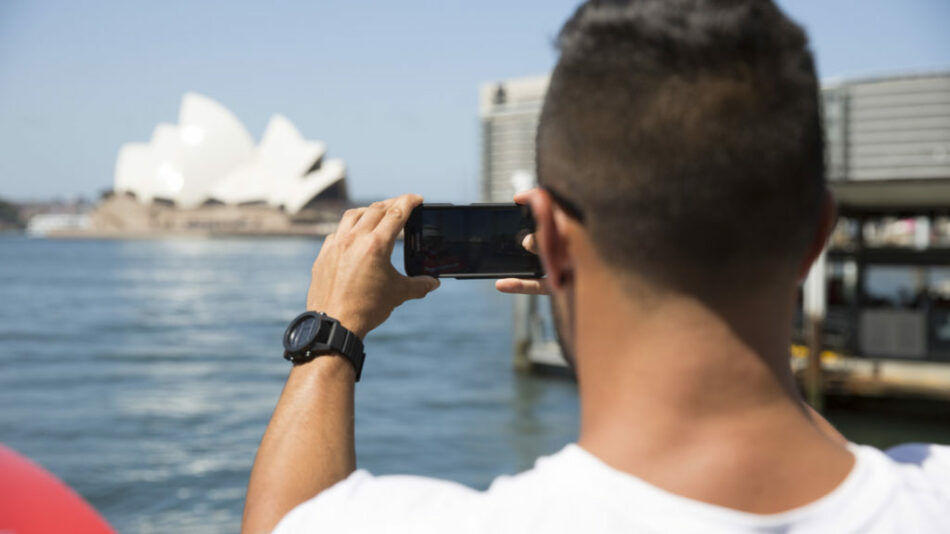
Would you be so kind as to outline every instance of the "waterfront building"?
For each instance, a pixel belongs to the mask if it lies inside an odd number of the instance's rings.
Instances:
[[[482,168],[481,191],[483,202],[510,202],[515,189],[524,189],[523,177],[533,177],[535,165],[535,133],[541,106],[548,84],[548,75],[513,79],[502,82],[483,84],[479,91],[479,111],[482,135]]]
[[[877,196],[889,196],[897,183],[900,191],[908,191],[908,181],[927,180],[918,184],[927,189],[937,189],[944,203],[948,203],[946,180],[950,180],[950,72],[829,82],[822,86],[828,177],[843,203],[850,204]],[[482,195],[484,201],[509,201],[512,193],[512,176],[523,171],[533,172],[535,131],[549,76],[536,76],[486,83],[479,88],[479,111],[482,133]],[[908,198],[909,204],[914,206],[916,198]]]

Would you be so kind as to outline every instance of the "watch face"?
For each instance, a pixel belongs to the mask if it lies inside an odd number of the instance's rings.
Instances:
[[[319,318],[313,315],[305,315],[297,321],[288,333],[286,349],[292,352],[300,351],[308,347],[312,342],[319,328],[321,322]]]

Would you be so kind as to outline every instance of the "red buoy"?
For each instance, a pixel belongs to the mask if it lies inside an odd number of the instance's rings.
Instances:
[[[41,534],[65,532],[80,534],[115,534],[114,529],[79,495],[43,468],[0,443],[0,532],[10,532],[20,534]]]

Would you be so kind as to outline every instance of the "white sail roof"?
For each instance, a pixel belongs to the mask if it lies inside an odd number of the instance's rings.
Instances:
[[[120,149],[116,164],[115,191],[134,193],[140,201],[148,203],[157,198],[171,201],[183,208],[195,207],[209,200],[215,200],[226,204],[263,203],[295,213],[323,191],[345,178],[345,164],[340,160],[322,160],[327,149],[322,142],[306,140],[286,117],[279,115],[272,117],[258,146],[238,119],[224,107],[209,98],[190,92],[183,97],[178,125],[158,124],[149,143],[128,143]]]

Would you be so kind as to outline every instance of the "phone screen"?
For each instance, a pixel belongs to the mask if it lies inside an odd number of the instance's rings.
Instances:
[[[523,239],[535,229],[528,206],[506,205],[441,206],[421,206],[415,209],[406,227],[405,242],[406,271],[411,275],[426,274],[431,276],[465,278],[537,277],[543,275],[538,257],[522,248]]]

